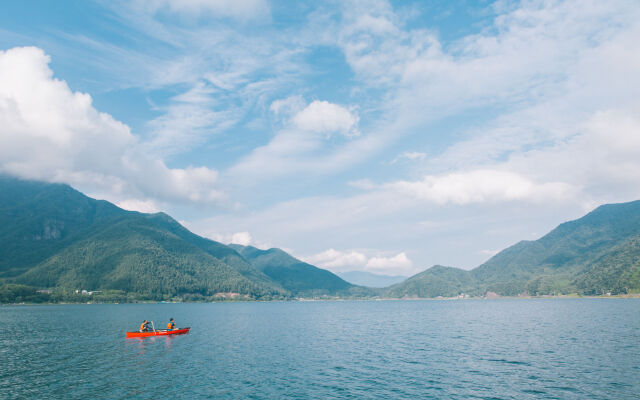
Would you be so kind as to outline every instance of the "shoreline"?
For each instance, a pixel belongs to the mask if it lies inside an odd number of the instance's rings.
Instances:
[[[249,299],[245,300],[209,301],[177,301],[173,302],[161,301],[119,302],[69,302],[47,303],[1,303],[0,307],[7,306],[30,306],[83,305],[102,305],[106,304],[113,305],[152,304],[212,304],[235,303],[248,303],[297,302],[325,302],[329,301],[333,302],[348,301],[440,301],[497,300],[542,300],[565,299],[640,299],[640,293],[632,293],[634,294],[614,295],[583,296],[574,294],[554,296],[550,295],[546,296],[514,296],[484,297],[469,297],[465,298],[453,297],[419,298],[420,297],[402,298],[303,298],[268,300],[255,300]]]

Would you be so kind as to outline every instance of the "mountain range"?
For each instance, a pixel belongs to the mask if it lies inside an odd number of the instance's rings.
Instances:
[[[227,245],[195,235],[165,213],[148,214],[124,210],[109,202],[90,198],[67,185],[28,181],[0,175],[0,302],[33,301],[87,301],[81,290],[93,293],[91,299],[99,301],[174,300],[212,300],[220,298],[259,299],[287,299],[300,297],[409,298],[453,297],[462,294],[480,296],[490,292],[503,296],[575,293],[590,295],[640,292],[640,201],[602,206],[577,220],[564,223],[538,240],[520,242],[500,252],[483,264],[470,271],[444,266],[434,266],[403,281],[381,289],[356,285],[348,282],[367,283],[352,277],[346,279],[297,259],[280,249],[262,250],[251,246]]]
[[[284,299],[297,296],[350,295],[367,289],[359,289],[326,270],[322,270],[300,261],[277,249],[264,251],[253,248],[231,247],[193,234],[165,213],[147,214],[124,210],[108,202],[90,198],[67,185],[27,181],[1,175],[0,180],[0,281],[10,285],[15,290],[28,288],[97,291],[104,293],[134,294],[133,299],[212,299],[216,297],[235,297],[259,299]]]
[[[385,295],[391,297],[449,297],[464,293],[472,295],[480,295],[492,292],[501,295],[540,295],[578,293],[583,295],[635,293],[640,292],[640,200],[626,203],[603,205],[579,219],[562,224],[538,240],[532,241],[522,241],[500,252],[483,264],[470,271],[441,266],[435,266],[387,289]]]

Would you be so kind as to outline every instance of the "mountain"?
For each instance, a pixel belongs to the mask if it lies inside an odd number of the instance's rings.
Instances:
[[[453,297],[463,293],[470,293],[475,286],[475,281],[468,271],[455,268],[436,265],[426,270],[411,277],[400,283],[391,286],[385,290],[385,296],[393,298],[415,297],[419,298]]]
[[[592,263],[580,273],[574,282],[579,291],[588,295],[603,294],[606,292],[619,293],[640,292],[640,236],[636,236],[615,247],[604,256]]]
[[[489,291],[502,295],[572,293],[590,294],[640,292],[640,201],[603,205],[579,219],[562,224],[536,241],[522,241],[500,252],[483,264],[469,272],[453,268],[433,267],[397,285],[391,287],[384,293],[392,297],[419,297],[450,296],[462,293],[480,295]]]
[[[405,276],[396,276],[376,274],[364,271],[349,271],[336,274],[346,281],[353,284],[363,286],[375,288],[383,288],[403,281],[408,278]]]
[[[297,259],[280,249],[274,248],[263,250],[250,246],[244,246],[236,244],[232,244],[228,246],[235,250],[258,270],[262,272],[287,290],[296,295],[326,295],[347,294],[354,286],[331,272],[314,266]]]
[[[210,297],[219,293],[236,293],[255,298],[282,298],[290,295],[288,291],[254,267],[231,248],[191,233],[166,214],[146,214],[123,210],[108,202],[92,199],[66,185],[27,181],[0,175],[0,282],[43,288],[55,288],[97,290],[115,290],[131,293],[142,299],[161,299],[175,297],[197,299]]]

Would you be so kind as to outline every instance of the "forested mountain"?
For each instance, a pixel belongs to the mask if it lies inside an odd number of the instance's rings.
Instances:
[[[397,284],[393,285],[386,289],[384,293],[387,297],[396,298],[408,297],[431,298],[440,296],[445,297],[452,297],[463,293],[478,292],[475,289],[475,281],[469,272],[461,269],[436,265]]]
[[[490,291],[503,295],[573,293],[590,294],[640,292],[640,201],[626,203],[603,205],[578,220],[564,223],[537,241],[522,241],[502,251],[480,266],[470,271],[465,271],[453,268],[433,267],[387,290],[387,295],[395,297],[412,296],[422,297],[453,296],[462,292],[477,295]]]
[[[66,185],[24,181],[0,175],[0,280],[6,283],[22,284],[40,288],[58,288],[94,290],[117,290],[135,294],[140,298],[158,299],[175,297],[206,298],[219,293],[233,292],[256,298],[283,298],[291,294],[255,268],[231,248],[191,233],[166,214],[145,214],[123,210],[108,202],[92,199]]]
[[[250,246],[233,244],[229,247],[234,249],[247,260],[257,269],[265,274],[284,288],[297,295],[314,294],[347,294],[354,286],[331,272],[298,260],[280,249],[274,248],[263,250]]]

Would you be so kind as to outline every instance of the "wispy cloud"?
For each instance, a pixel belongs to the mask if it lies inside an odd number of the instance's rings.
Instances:
[[[329,156],[317,154],[331,138],[333,134],[339,134],[344,141],[358,135],[358,116],[343,106],[325,101],[314,101],[300,109],[300,98],[294,97],[275,101],[270,108],[276,115],[289,114],[284,116],[284,125],[266,145],[254,149],[248,156],[241,160],[228,172],[233,175],[252,176],[263,178],[271,178],[286,175],[298,174],[304,171],[322,173],[331,168],[339,168],[341,164],[328,162]]]
[[[417,161],[421,161],[425,159],[426,157],[426,153],[422,152],[410,151],[406,151],[401,153],[397,156],[391,161],[391,164],[394,164],[402,160]]]
[[[247,0],[240,2],[232,0],[136,0],[132,3],[140,10],[154,14],[158,13],[165,14],[175,13],[192,18],[215,17],[231,18],[243,21],[265,18],[269,17],[270,10],[268,2],[264,0]]]

